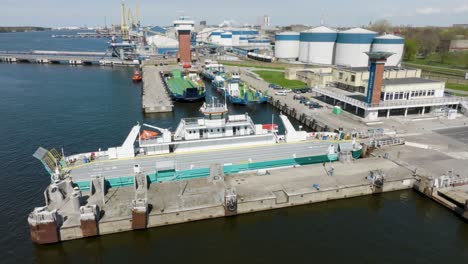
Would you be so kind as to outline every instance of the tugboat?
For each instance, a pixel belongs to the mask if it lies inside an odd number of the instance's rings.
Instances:
[[[142,77],[141,72],[137,69],[135,69],[134,72],[132,79],[133,82],[137,83],[142,81]]]

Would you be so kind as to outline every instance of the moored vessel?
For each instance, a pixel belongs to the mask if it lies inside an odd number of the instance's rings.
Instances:
[[[233,104],[246,105],[252,103],[260,104],[268,102],[268,96],[262,92],[254,90],[245,83],[241,81],[238,73],[231,73],[230,77],[224,83],[224,88],[218,88],[226,98],[229,101]]]
[[[206,93],[203,83],[196,73],[190,73],[187,71],[183,72],[179,69],[175,69],[170,72],[163,72],[161,73],[164,84],[171,97],[174,101],[183,102],[189,102],[202,101],[205,99]]]
[[[134,73],[132,77],[132,81],[135,82],[140,82],[142,81],[142,77],[141,73],[137,68],[136,70],[135,68]]]

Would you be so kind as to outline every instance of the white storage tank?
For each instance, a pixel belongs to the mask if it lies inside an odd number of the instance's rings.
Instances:
[[[299,59],[301,62],[313,64],[325,64],[329,65],[333,64],[333,59],[335,44],[337,37],[337,33],[335,30],[328,28],[324,26],[320,26],[307,31],[301,32],[300,36],[299,53]]]
[[[283,32],[275,35],[275,57],[281,59],[297,59],[299,56],[299,46],[300,34],[296,32]]]
[[[210,36],[211,40],[212,43],[219,44],[221,43],[221,34],[224,32],[220,30],[216,30],[212,32]]]
[[[219,43],[223,46],[232,46],[232,33],[230,32],[226,32],[221,34],[221,43]]]
[[[338,33],[336,44],[335,55],[335,65],[341,65],[353,67],[364,67],[368,66],[369,57],[364,53],[370,51],[373,40],[378,34],[375,32],[360,28],[354,28],[349,30],[343,31]]]
[[[404,50],[404,38],[390,34],[385,35],[374,38],[372,46],[372,51],[379,52],[391,52],[396,54],[391,56],[387,59],[386,66],[401,66],[402,59]]]

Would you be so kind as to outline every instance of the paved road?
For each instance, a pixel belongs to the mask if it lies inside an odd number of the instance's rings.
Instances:
[[[277,160],[292,158],[294,154],[298,157],[327,154],[328,148],[330,143],[322,142],[318,143],[306,142],[299,143],[285,143],[252,147],[246,147],[228,148],[220,150],[200,151],[195,151],[190,153],[159,155],[147,157],[138,157],[133,159],[117,160],[106,160],[102,162],[96,162],[90,163],[72,170],[70,176],[76,181],[84,181],[89,180],[91,175],[96,175],[100,174],[108,178],[127,176],[133,175],[133,166],[138,163],[143,173],[155,173],[156,162],[167,161],[176,161],[176,167],[180,170],[189,170],[192,164],[194,168],[206,168],[215,163],[225,164],[229,163],[236,164],[248,163],[250,158],[254,162]]]
[[[452,128],[440,130],[436,130],[437,133],[454,139],[462,142],[466,144],[468,144],[468,127],[460,127],[456,128]]]

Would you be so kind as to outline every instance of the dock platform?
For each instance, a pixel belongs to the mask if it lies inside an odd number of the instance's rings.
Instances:
[[[31,236],[36,243],[42,244],[148,228],[212,218],[230,216],[266,210],[359,196],[412,188],[413,178],[410,171],[382,158],[362,159],[351,163],[337,163],[333,164],[334,172],[331,176],[328,165],[317,164],[285,169],[272,170],[262,174],[256,173],[224,175],[214,163],[210,168],[210,177],[168,182],[147,185],[143,176],[135,175],[139,184],[130,187],[106,189],[98,177],[93,180],[93,189],[80,193],[74,191],[70,198],[62,201],[49,203],[47,207],[35,209],[28,219],[31,227]],[[379,170],[386,175],[384,186],[376,187],[368,180],[372,170]],[[72,184],[68,179],[59,188],[67,189]]]
[[[160,72],[166,68],[164,67],[160,67],[148,65],[143,67],[143,82],[142,103],[143,113],[154,113],[173,112],[173,106],[172,101],[164,86],[163,80],[161,79]]]

